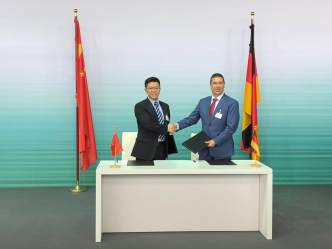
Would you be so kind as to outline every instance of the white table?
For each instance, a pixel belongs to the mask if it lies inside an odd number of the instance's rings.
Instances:
[[[120,161],[121,168],[110,168],[114,161],[100,161],[96,171],[96,242],[101,242],[102,233],[121,232],[151,232],[174,231],[259,231],[268,239],[272,239],[272,194],[273,190],[272,179],[272,169],[258,162],[249,160],[233,160],[238,165],[232,166],[218,166],[210,165],[204,161],[193,162],[188,160],[168,160],[164,161],[155,161],[155,166],[126,166],[127,161]]]

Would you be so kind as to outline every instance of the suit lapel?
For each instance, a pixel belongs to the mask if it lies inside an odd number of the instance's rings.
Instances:
[[[166,114],[169,118],[169,112],[168,114],[166,106],[163,102],[159,101],[161,107],[163,112],[164,120],[166,120]]]
[[[149,99],[147,98],[145,101],[145,109],[146,109],[150,112],[151,116],[155,119],[156,122],[158,122],[158,117],[156,112]]]
[[[226,94],[224,94],[220,100],[214,111],[213,117],[216,115],[214,114],[218,112],[218,110],[220,110],[225,100]]]
[[[218,105],[216,106],[212,116],[210,118],[209,115],[209,111],[211,103],[211,97],[207,98],[207,104],[206,102],[207,108],[205,108],[206,110],[206,114],[208,118],[210,121],[215,118],[215,114],[220,110],[222,106],[225,101],[226,94],[225,93],[218,103]]]
[[[203,104],[207,107],[204,108],[205,112],[205,116],[209,119],[210,119],[209,116],[209,111],[211,103],[211,97],[207,97],[209,98],[206,98],[206,102]]]

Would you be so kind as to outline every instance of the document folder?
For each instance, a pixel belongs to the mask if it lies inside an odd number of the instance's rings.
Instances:
[[[127,166],[154,166],[154,161],[137,160],[130,160],[127,162]]]
[[[183,142],[182,145],[188,149],[190,151],[194,153],[196,153],[202,150],[202,149],[207,148],[207,144],[205,142],[211,139],[211,138],[206,135],[205,132],[201,131],[201,132],[197,134],[189,139]]]
[[[211,165],[222,165],[220,166],[227,165],[236,165],[233,161],[229,160],[205,160]]]

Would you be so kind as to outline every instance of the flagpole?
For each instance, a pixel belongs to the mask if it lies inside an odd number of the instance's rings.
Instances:
[[[251,25],[254,25],[254,18],[255,12],[252,11],[251,14]]]
[[[87,191],[87,188],[84,188],[80,186],[80,182],[79,165],[79,124],[78,113],[79,109],[77,100],[77,82],[76,85],[76,185],[68,191],[75,193],[79,193]],[[77,17],[78,15],[78,10],[76,9],[74,9],[74,17]],[[78,55],[75,55],[75,65],[76,63],[76,56]],[[76,41],[75,42],[75,46],[77,46]],[[75,50],[76,52],[76,47]]]
[[[251,33],[252,31],[252,29],[254,25],[254,19],[255,13],[253,10],[251,13],[251,28],[250,26]],[[253,157],[252,150],[249,154],[250,161],[251,160],[253,160]],[[254,75],[254,70],[256,69],[252,68],[253,72]],[[251,34],[251,39],[252,37],[252,33]],[[250,42],[252,42],[251,40]]]
[[[254,24],[254,19],[255,13],[253,10],[251,13],[251,26],[255,25]],[[252,157],[252,152],[250,152],[249,155],[250,160],[254,159]],[[249,28],[252,29],[252,27]]]
[[[114,165],[117,165],[117,146],[115,146],[115,161]],[[116,135],[117,133],[117,129],[115,129]]]
[[[114,151],[115,155],[114,160],[114,166],[118,165],[117,164],[117,149],[116,151],[117,147],[118,146],[115,146],[115,150]]]

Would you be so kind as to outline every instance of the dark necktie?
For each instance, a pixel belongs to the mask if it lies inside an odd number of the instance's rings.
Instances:
[[[216,103],[218,99],[219,98],[214,98],[213,101],[210,106],[209,111],[209,117],[211,118],[213,115]]]

